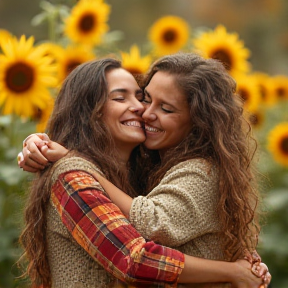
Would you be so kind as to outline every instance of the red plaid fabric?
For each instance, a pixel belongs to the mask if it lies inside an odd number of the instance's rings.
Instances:
[[[125,217],[117,206],[99,190],[99,182],[89,174],[83,171],[71,171],[60,175],[52,187],[51,200],[53,204],[56,208],[64,224],[71,233],[75,240],[99,263],[108,271],[122,281],[137,285],[150,285],[162,283],[164,287],[176,287],[178,278],[184,266],[184,255],[180,252],[176,250],[156,244],[152,241],[146,241],[135,229]]]

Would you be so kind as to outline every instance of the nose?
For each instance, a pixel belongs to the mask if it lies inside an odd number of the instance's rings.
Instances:
[[[140,101],[136,100],[137,101],[133,102],[132,106],[128,108],[129,110],[130,111],[140,116],[142,116],[142,115],[144,111],[144,107]]]
[[[151,104],[150,106],[146,106],[146,108],[143,114],[142,113],[142,118],[146,121],[155,121],[157,118],[156,114],[155,114],[151,108]]]

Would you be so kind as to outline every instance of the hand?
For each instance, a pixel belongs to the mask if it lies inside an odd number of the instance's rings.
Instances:
[[[45,168],[45,167],[48,163],[48,160],[43,156],[41,152],[37,146],[37,143],[39,143],[44,140],[45,141],[50,140],[48,136],[49,135],[47,135],[43,133],[35,133],[37,134],[32,134],[27,137],[23,142],[23,150],[18,155],[18,166],[24,170],[25,171],[32,172],[36,172]],[[32,153],[31,158],[30,157],[30,153],[31,155]]]
[[[23,150],[18,155],[18,166],[25,171],[32,172],[37,172],[43,169],[47,166],[49,162],[55,162],[66,155],[68,151],[65,147],[55,142],[51,141],[47,135],[39,133],[40,134],[33,134],[24,140],[23,146]]]
[[[262,284],[263,286],[263,282],[262,278],[255,276],[251,271],[251,265],[247,260],[241,259],[234,262],[236,266],[235,272],[236,270],[236,275],[231,283],[233,288],[260,288]]]
[[[262,278],[263,282],[263,283],[260,287],[260,288],[264,288],[268,287],[268,286],[271,281],[272,277],[268,270],[268,268],[266,264],[262,262],[261,263],[261,258],[259,254],[258,254],[256,250],[252,251],[252,253],[250,253],[246,248],[244,251],[244,259],[248,261],[251,265],[251,269],[252,273],[258,277]]]
[[[258,277],[262,278],[263,284],[258,288],[267,288],[271,281],[272,277],[270,273],[269,272],[268,268],[266,264],[261,262],[262,263],[257,263],[253,264],[252,269],[252,273]]]

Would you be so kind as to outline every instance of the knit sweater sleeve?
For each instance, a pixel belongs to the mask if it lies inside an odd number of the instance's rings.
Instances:
[[[219,230],[219,221],[217,220],[216,209],[218,198],[218,180],[217,169],[214,168],[205,161],[200,159],[192,159],[181,163],[171,168],[165,175],[161,182],[146,196],[139,196],[133,200],[129,216],[130,221],[141,235],[146,238],[170,247],[175,247],[180,246],[195,238],[207,233],[212,233]]]
[[[54,181],[51,187],[51,202],[58,212],[62,221],[78,244],[94,259],[108,271],[117,278],[127,283],[131,283],[152,284],[158,282],[162,282],[163,287],[176,287],[179,276],[184,266],[184,255],[178,251],[156,244],[151,241],[146,241],[133,227],[121,212],[119,208],[115,205],[102,193],[102,189],[97,180],[91,174],[86,171],[80,170],[74,170],[63,172],[63,168],[61,173],[53,176]]]

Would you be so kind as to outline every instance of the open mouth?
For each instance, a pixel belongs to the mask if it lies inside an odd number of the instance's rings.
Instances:
[[[142,128],[142,126],[143,126],[141,122],[133,120],[134,121],[127,121],[120,123],[126,126],[130,126],[135,127]]]
[[[159,132],[163,132],[163,130],[150,126],[146,124],[145,125],[145,131],[150,132],[154,132],[155,133]]]

